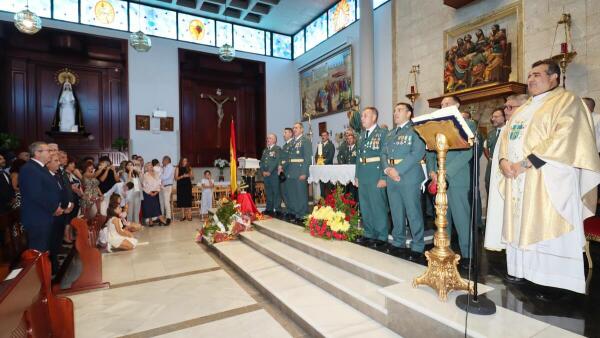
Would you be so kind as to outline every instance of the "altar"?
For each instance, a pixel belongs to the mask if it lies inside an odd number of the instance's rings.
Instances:
[[[313,196],[316,201],[321,194],[318,182],[327,183],[345,185],[354,181],[355,177],[355,164],[345,164],[341,165],[311,165],[309,168],[308,184],[313,184]]]

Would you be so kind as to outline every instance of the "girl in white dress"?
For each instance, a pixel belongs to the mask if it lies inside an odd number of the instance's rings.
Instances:
[[[107,241],[109,246],[109,252],[111,249],[130,250],[135,248],[137,244],[137,240],[130,231],[123,229],[123,225],[121,219],[122,210],[118,201],[113,201],[109,206],[107,210],[108,221],[107,222],[108,232],[108,237]]]
[[[214,183],[211,177],[211,173],[208,169],[204,173],[204,177],[201,181],[202,190],[201,199],[201,208],[200,213],[201,219],[205,219],[208,213],[208,210],[212,207],[213,193]]]

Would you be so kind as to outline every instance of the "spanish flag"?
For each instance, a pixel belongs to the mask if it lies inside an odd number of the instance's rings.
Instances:
[[[230,129],[230,174],[231,194],[234,195],[237,190],[237,157],[236,153],[235,128],[233,119],[231,120]]]

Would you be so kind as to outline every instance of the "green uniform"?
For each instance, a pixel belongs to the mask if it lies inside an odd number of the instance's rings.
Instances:
[[[286,167],[286,181],[289,181],[287,187],[288,187],[289,211],[292,215],[299,219],[304,218],[308,213],[308,185],[306,179],[300,181],[299,177],[304,175],[307,179],[309,175],[309,168],[312,158],[312,146],[310,141],[305,136],[299,136],[301,137],[292,139],[289,146],[289,158]]]
[[[448,207],[446,217],[448,222],[447,229],[449,235],[451,235],[453,225],[457,228],[459,243],[462,258],[470,258],[469,234],[470,222],[470,199],[469,195],[471,183],[470,162],[473,157],[473,151],[471,147],[467,149],[455,150],[448,151],[446,159],[446,178],[448,185],[447,193],[448,201]],[[427,154],[427,172],[437,171],[437,153],[430,151]],[[467,120],[467,123],[472,130],[476,129],[472,120]]]
[[[282,146],[280,154],[280,164],[282,168],[284,175],[286,175],[289,158],[290,145],[292,140],[290,139]],[[280,182],[281,194],[286,207],[286,213],[290,213],[290,204],[288,194],[289,196],[289,183],[286,178],[286,181]]]
[[[263,152],[260,163],[260,167],[261,173],[268,172],[270,176],[264,176],[265,193],[266,197],[266,211],[280,211],[281,207],[281,198],[279,185],[278,168],[280,161],[281,148],[275,144],[273,146],[266,148]]]
[[[361,112],[359,111],[352,111],[351,115],[349,119],[349,124],[350,126],[354,131],[357,135],[362,132],[361,116]]]
[[[385,180],[381,163],[381,155],[383,144],[387,135],[387,130],[377,126],[367,135],[368,131],[361,132],[357,144],[356,174],[359,184],[358,190],[360,203],[360,209],[364,233],[364,237],[375,240],[388,241],[388,202],[385,188],[378,188],[376,183],[380,180]]]
[[[340,145],[338,152],[337,158],[338,164],[355,164],[357,155],[356,149],[356,145],[352,145],[352,148],[345,142]]]
[[[322,146],[323,150],[324,164],[327,165],[333,165],[333,161],[335,156],[335,147],[331,141],[327,141],[327,143]],[[324,197],[331,192],[333,188],[333,184],[320,182],[320,188],[321,196]],[[315,161],[316,164],[316,158]]]
[[[489,195],[489,188],[491,173],[491,169],[492,159],[495,147],[499,136],[500,128],[493,128],[488,134],[486,145],[486,149],[488,150],[489,156],[488,162],[486,167],[485,178],[486,190]]]
[[[410,121],[403,126],[389,132],[383,146],[381,161],[383,168],[391,167],[395,168],[401,179],[398,183],[386,175],[387,191],[392,217],[393,225],[392,235],[393,239],[392,246],[406,248],[406,223],[407,217],[413,238],[411,246],[411,251],[423,253],[424,249],[424,225],[421,201],[421,192],[420,187],[425,178],[420,161],[425,154],[425,144],[415,131]]]

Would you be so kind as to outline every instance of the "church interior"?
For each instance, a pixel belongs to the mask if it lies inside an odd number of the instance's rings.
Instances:
[[[594,102],[600,99],[600,45],[600,0],[0,0],[0,337],[600,337],[600,211],[597,188],[600,181],[600,116]]]

